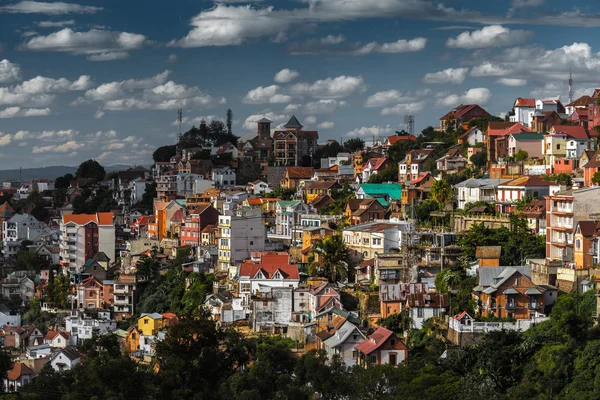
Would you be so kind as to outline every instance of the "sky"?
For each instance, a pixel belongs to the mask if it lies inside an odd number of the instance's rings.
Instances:
[[[568,75],[572,70],[575,97],[591,93],[600,83],[600,45],[596,28],[600,27],[600,15],[591,1],[525,0],[447,0],[442,3],[428,0],[192,0],[84,0],[77,3],[0,0],[0,169],[77,164],[92,157],[105,165],[124,164],[129,165],[152,164],[151,155],[158,146],[175,143],[178,130],[176,109],[183,108],[183,132],[203,119],[224,119],[228,107],[234,113],[234,133],[239,136],[256,131],[256,120],[266,117],[281,126],[294,113],[306,128],[319,131],[320,140],[383,137],[405,128],[404,115],[414,115],[416,133],[429,125],[438,126],[440,117],[458,104],[478,103],[494,116],[509,112],[516,97],[559,98],[568,104]]]

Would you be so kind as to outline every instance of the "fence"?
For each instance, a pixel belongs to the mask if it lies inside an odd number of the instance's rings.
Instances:
[[[550,319],[547,317],[537,317],[526,320],[517,320],[514,322],[472,322],[469,324],[462,324],[453,318],[450,319],[449,326],[450,329],[460,333],[485,333],[506,330],[523,332],[540,323],[541,323]]]

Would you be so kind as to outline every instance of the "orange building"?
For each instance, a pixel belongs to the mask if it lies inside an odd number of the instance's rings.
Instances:
[[[592,266],[593,258],[592,249],[595,236],[596,238],[600,232],[600,222],[591,220],[582,220],[577,223],[574,236],[574,246],[573,255],[576,270],[587,270]]]
[[[302,256],[302,263],[308,263],[311,256],[311,252],[312,246],[316,243],[321,241],[327,237],[334,235],[335,231],[331,229],[324,227],[307,227],[303,229],[302,240],[302,248],[301,252]],[[318,261],[318,258],[313,261]]]
[[[500,264],[501,246],[476,246],[476,257],[479,261],[479,267],[498,267]]]
[[[161,241],[166,237],[168,232],[171,232],[171,222],[173,217],[178,210],[183,210],[183,207],[175,201],[168,202],[154,202],[154,221],[148,224],[148,235],[150,239]]]

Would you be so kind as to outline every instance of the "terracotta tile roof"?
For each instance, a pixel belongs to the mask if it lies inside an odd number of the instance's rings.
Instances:
[[[68,340],[70,338],[70,334],[69,332],[61,331],[48,331],[45,337],[45,339],[52,340],[57,336],[60,335],[64,337],[64,338]]]
[[[305,188],[308,189],[329,189],[335,186],[339,186],[338,182],[334,180],[332,181],[306,181],[305,184]]]
[[[333,203],[335,201],[328,195],[319,195],[309,202],[309,204],[314,206],[318,206],[321,202],[329,204]]]
[[[551,128],[551,132],[560,133],[565,133],[569,138],[578,139],[588,139],[589,135],[585,128],[579,125],[555,125]]]
[[[408,306],[411,307],[436,308],[444,308],[448,306],[448,300],[446,296],[442,294],[438,293],[411,293],[408,298]]]
[[[421,176],[414,180],[409,182],[410,185],[417,185],[423,183],[430,174],[429,172],[424,172]]]
[[[201,233],[209,233],[218,228],[213,224],[209,224],[202,229]]]
[[[503,187],[507,186],[512,187],[540,187],[556,185],[554,182],[548,181],[541,178],[537,176],[523,176],[504,183],[498,186]]]
[[[286,176],[293,179],[306,179],[311,178],[314,174],[314,169],[311,167],[288,167],[286,170]]]
[[[507,123],[511,125],[503,128],[500,126],[492,128],[492,124],[491,122],[487,132],[489,136],[506,136],[512,134],[516,134],[522,132],[531,132],[531,130],[520,123],[516,122],[514,123]],[[500,124],[507,124],[505,123],[497,123]]]
[[[295,264],[269,264],[241,263],[239,276],[247,276],[253,279],[260,270],[266,278],[271,279],[276,272],[279,270],[285,280],[298,280],[299,278],[298,266]]]
[[[383,157],[378,157],[380,158],[373,158],[369,159],[367,165],[371,167],[372,170],[378,170],[387,162],[387,158]]]
[[[412,135],[407,135],[403,136],[389,136],[387,139],[387,141],[391,147],[393,145],[397,142],[404,141],[416,141],[416,137]]]
[[[259,206],[263,204],[262,199],[260,198],[248,198],[247,201],[249,205],[254,206]]]
[[[356,345],[355,348],[356,350],[361,352],[366,355],[367,355],[376,350],[386,342],[393,334],[393,332],[383,327],[380,327],[364,341]]]
[[[184,213],[182,209],[178,209],[173,215],[170,220],[172,222],[182,222],[184,219]]]
[[[529,107],[534,108],[536,107],[535,102],[536,104],[536,100],[534,99],[520,98],[520,97],[516,99],[514,107]]]
[[[579,98],[568,104],[567,106],[578,107],[586,107],[590,105],[595,103],[594,98],[591,98],[593,97],[586,95],[584,95]]]
[[[148,223],[152,222],[153,218],[154,217],[148,216],[140,216],[137,220],[137,225],[140,226],[147,225]]]
[[[538,218],[546,215],[546,200],[533,200],[524,208],[522,213],[526,216],[530,218]]]
[[[63,223],[67,224],[71,222],[75,223],[79,225],[85,225],[90,222],[98,223],[96,224],[101,225],[113,225],[113,221],[114,215],[112,212],[99,212],[95,214],[72,214],[63,216]]]
[[[7,376],[9,381],[15,381],[19,379],[21,377],[27,375],[32,375],[33,371],[23,363],[18,362],[13,365],[13,367],[8,372]]]
[[[441,116],[440,120],[447,120],[456,119],[460,117],[470,111],[474,108],[479,106],[476,104],[470,104],[468,105],[460,105],[458,106],[442,117]]]
[[[598,228],[600,223],[598,221],[588,220],[582,220],[578,222],[578,226],[579,230],[584,237],[592,237],[598,234]]]

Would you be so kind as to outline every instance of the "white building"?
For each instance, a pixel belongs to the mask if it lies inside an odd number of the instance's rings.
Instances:
[[[422,329],[424,322],[431,318],[440,317],[445,313],[448,305],[446,296],[438,293],[411,293],[407,299],[407,304],[409,315],[411,319],[411,329]]]
[[[132,205],[136,204],[141,201],[146,190],[147,186],[151,184],[151,181],[142,178],[138,178],[130,182],[131,200]]]
[[[414,231],[414,226],[412,222],[391,222],[388,220],[377,220],[361,224],[349,226],[343,230],[343,238],[345,243],[356,256],[360,256],[365,259],[375,258],[375,254],[384,254],[388,253],[393,249],[399,249],[402,247],[403,235],[408,234]]]
[[[236,174],[234,170],[230,168],[224,167],[226,168],[214,168],[212,172],[212,179],[215,183],[215,186],[220,188],[225,187],[232,187],[236,185]]]
[[[47,227],[45,223],[39,221],[33,216],[29,214],[16,214],[2,224],[4,233],[3,240],[3,253],[5,257],[10,257],[16,255],[20,250],[22,241],[27,240],[33,241],[37,240]]]
[[[579,159],[586,150],[591,150],[593,147],[593,142],[589,139],[576,139],[572,138],[567,140],[566,147],[566,157],[570,159]]]
[[[349,153],[338,153],[337,156],[324,158],[321,158],[321,168],[329,168],[334,166],[338,166],[343,163],[347,163],[350,162],[350,157],[351,157]]]
[[[72,310],[71,315],[65,318],[66,331],[69,332],[74,341],[80,344],[87,339],[91,339],[95,330],[99,334],[105,334],[113,331],[118,328],[116,321],[110,318],[110,311],[106,310],[100,310],[96,311],[92,310],[80,311],[76,310]]]
[[[0,304],[0,326],[21,326],[21,316],[18,312],[12,311],[4,304]]]
[[[204,180],[204,176],[200,174],[185,173],[177,174],[176,182],[177,188],[177,195],[182,196],[194,195],[196,193],[195,188],[195,184],[196,180]]]
[[[95,214],[77,214],[63,215],[60,226],[61,235],[60,244],[60,254],[62,259],[61,265],[70,273],[78,273],[82,266],[98,252],[104,252],[112,262],[115,260],[115,236],[114,215],[112,212],[100,212]]]
[[[71,370],[73,367],[81,362],[81,355],[77,349],[73,347],[66,347],[55,353],[53,357],[50,360],[50,364],[54,371],[59,372],[69,370]]]
[[[514,104],[513,110],[514,114],[509,116],[510,122],[517,122],[522,124],[527,127],[530,127],[532,122],[533,116],[536,110],[537,104],[536,99],[517,98]],[[540,102],[540,107],[543,108],[543,103],[541,103],[541,100],[537,100]]]
[[[480,179],[470,178],[453,186],[457,194],[457,208],[461,209],[465,209],[466,204],[478,202],[479,201],[492,202],[496,202],[496,191],[499,184],[510,181],[507,179]]]
[[[334,357],[339,357],[346,367],[351,367],[357,364],[357,359],[354,347],[366,339],[366,338],[359,328],[347,319],[342,326],[336,331],[334,335],[323,341],[323,347],[330,361],[333,361]]]
[[[252,252],[259,251],[264,251],[265,247],[266,231],[264,218],[261,216],[227,216],[223,215],[219,216],[218,227],[219,231],[218,248],[218,269],[222,271],[229,271],[231,276],[235,276],[237,271],[235,266],[244,260],[249,258]]]
[[[275,219],[276,225],[274,235],[268,235],[271,237],[280,239],[291,240],[295,243],[302,241],[302,228],[300,225],[301,215],[308,214],[311,212],[310,207],[306,204],[299,200],[290,200],[292,201],[278,200],[276,207]]]
[[[467,142],[470,147],[474,146],[479,143],[483,143],[484,141],[484,136],[482,130],[475,126],[471,128],[466,132],[459,137],[463,142]]]
[[[234,193],[226,196],[225,200],[223,204],[223,215],[233,215],[235,211],[239,204],[243,203],[250,195],[246,192],[237,192],[239,193]]]
[[[271,193],[272,191],[268,184],[268,183],[265,182],[261,180],[257,180],[253,182],[248,184],[248,192],[255,195]]]

